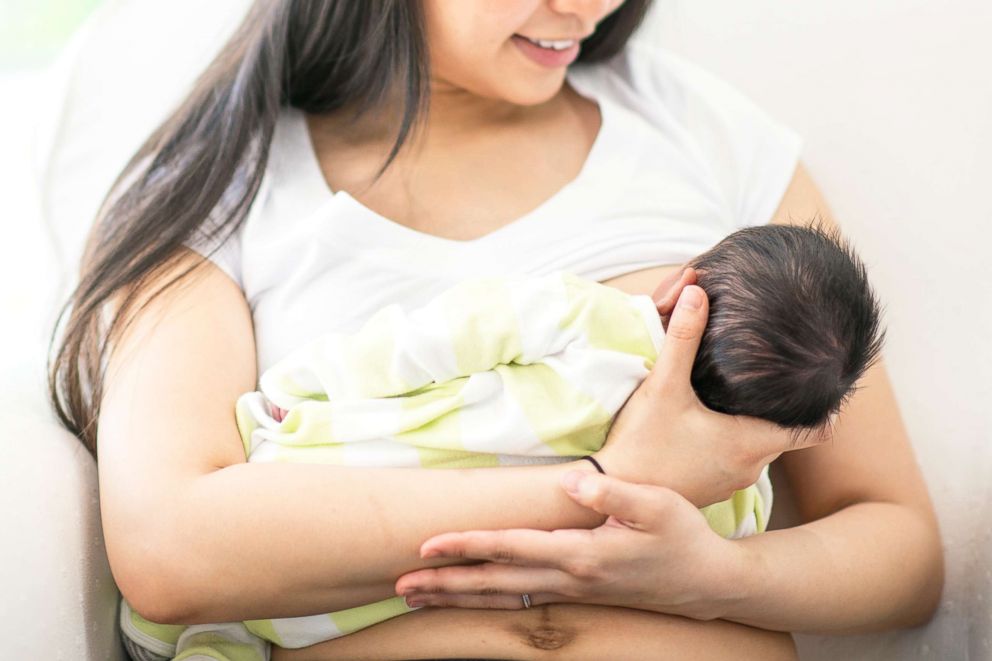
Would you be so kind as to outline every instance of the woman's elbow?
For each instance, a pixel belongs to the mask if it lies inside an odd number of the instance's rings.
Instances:
[[[182,601],[175,584],[161,575],[161,567],[137,569],[122,572],[112,564],[112,569],[118,589],[131,610],[150,622],[161,624],[179,624],[184,615],[178,607]],[[139,571],[145,574],[139,576]]]
[[[197,560],[181,550],[177,549],[177,545],[160,532],[154,537],[150,536],[140,540],[136,537],[115,543],[108,537],[107,548],[112,573],[121,594],[132,610],[148,621],[161,624],[187,624],[197,609],[196,596],[208,593],[192,585],[192,577],[200,573],[192,570]]]
[[[913,596],[904,614],[905,619],[901,626],[907,628],[926,625],[935,615],[940,605],[945,579],[945,562],[943,548],[938,524],[932,510],[920,514],[918,519],[920,528],[919,541],[914,550],[919,562],[919,574],[914,587]]]

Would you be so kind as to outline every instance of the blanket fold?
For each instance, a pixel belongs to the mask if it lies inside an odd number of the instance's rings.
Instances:
[[[248,462],[285,461],[342,465],[440,468],[485,467],[568,461],[601,449],[615,415],[654,365],[665,335],[654,304],[648,295],[631,295],[562,270],[542,277],[480,277],[461,282],[413,311],[395,303],[380,309],[356,333],[327,333],[297,348],[261,374],[258,390],[241,395],[234,414]],[[149,622],[122,604],[122,626],[135,640],[155,639],[155,649],[174,651],[180,660],[198,655],[233,660],[268,658],[268,643],[290,648],[306,647],[411,611],[399,597],[329,614],[176,628]],[[766,467],[757,483],[701,510],[712,528],[724,537],[734,538],[765,531],[773,497]],[[226,647],[223,653],[215,649],[220,640]]]

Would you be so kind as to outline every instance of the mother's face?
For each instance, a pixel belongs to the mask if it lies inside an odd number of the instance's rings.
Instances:
[[[600,21],[621,5],[624,0],[423,0],[433,79],[439,89],[462,89],[477,95],[524,105],[543,103],[558,92],[564,80],[567,64],[577,58],[579,47],[578,41],[590,35]],[[551,47],[530,43],[525,38],[536,40],[560,40]]]

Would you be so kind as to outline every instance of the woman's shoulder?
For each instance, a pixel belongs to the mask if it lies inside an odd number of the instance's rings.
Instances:
[[[671,108],[678,108],[685,100],[686,86],[700,69],[669,49],[634,39],[628,42],[620,52],[610,58],[595,62],[577,64],[572,71],[573,75],[593,83],[606,84],[612,93],[651,96],[655,100],[665,100]]]
[[[248,168],[239,168],[213,211],[183,245],[206,257],[225,272],[244,291],[246,287],[242,271],[243,244],[246,234],[251,234],[261,217],[271,213],[273,188],[278,188],[279,198],[285,203],[289,201],[304,202],[304,193],[312,193],[312,182],[309,189],[301,189],[301,173],[308,171],[300,167],[307,155],[306,147],[294,123],[302,121],[301,111],[291,107],[283,107],[278,114],[269,143],[260,182],[253,196],[245,218],[234,231],[223,231],[221,226],[251,185]]]
[[[780,124],[769,110],[762,108],[744,91],[713,71],[668,48],[642,40],[633,39],[618,54],[604,61],[578,65],[573,72],[573,77],[596,88],[596,92],[649,115],[665,114],[669,118],[688,124],[706,121],[747,121],[768,124]]]
[[[689,161],[721,190],[730,207],[735,227],[767,223],[797,167],[804,140],[799,133],[780,119],[775,108],[761,106],[750,96],[716,73],[665,47],[636,39],[629,42],[620,53],[604,61],[579,65],[570,72],[570,80],[579,90],[619,108],[618,114],[625,114],[625,132],[637,131],[642,139],[634,143],[629,135],[624,145],[646,144],[659,140],[676,150],[663,152],[671,159],[679,159],[681,168]]]

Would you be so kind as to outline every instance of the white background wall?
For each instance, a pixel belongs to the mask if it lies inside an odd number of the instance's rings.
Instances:
[[[992,369],[992,268],[988,254],[992,217],[992,74],[992,4],[986,0],[749,0],[656,0],[656,10],[638,38],[659,42],[724,77],[806,138],[804,160],[844,229],[854,239],[887,306],[888,342],[886,361],[941,521],[948,561],[948,581],[939,615],[928,627],[915,631],[845,639],[800,638],[804,658],[939,659],[992,659],[992,531],[992,391],[989,374]],[[47,211],[61,220],[87,216],[100,197],[98,190],[180,91],[187,77],[233,20],[225,15],[245,0],[157,2],[153,0],[109,0],[125,27],[104,35],[105,50],[85,52],[76,73],[106,100],[76,109],[67,126],[108,136],[100,152],[62,152],[54,175],[78,172],[75,182],[45,201]],[[47,341],[57,268],[38,221],[39,207],[32,186],[37,154],[32,153],[31,123],[53,106],[51,83],[34,75],[0,75],[0,185],[5,213],[0,215],[5,240],[0,245],[0,397],[6,410],[40,406],[37,357]],[[130,29],[138,16],[153,32],[134,35]],[[168,51],[180,34],[182,47],[164,58],[152,54]],[[66,235],[83,233],[79,224],[59,226]],[[115,96],[129,105],[106,103]]]
[[[748,0],[660,0],[642,36],[671,48],[733,83],[774,116],[797,130],[806,140],[803,159],[844,230],[854,239],[887,306],[888,342],[885,357],[901,407],[942,524],[948,563],[948,580],[939,616],[924,630],[848,640],[802,640],[804,657],[894,659],[992,659],[992,346],[992,73],[992,4],[986,0]]]

